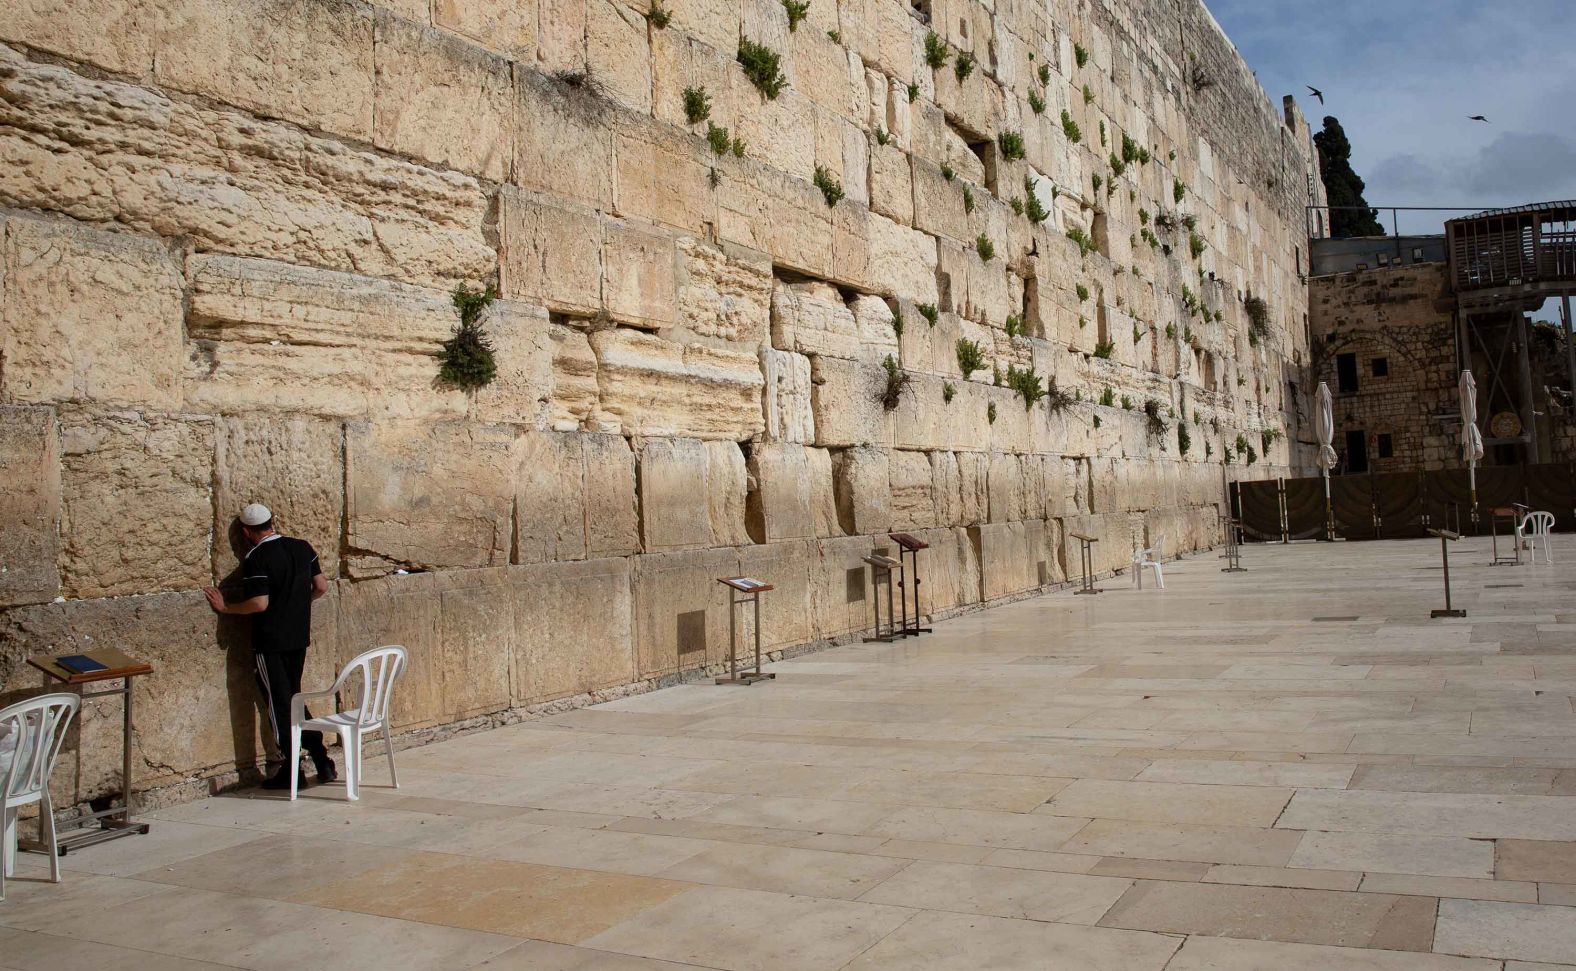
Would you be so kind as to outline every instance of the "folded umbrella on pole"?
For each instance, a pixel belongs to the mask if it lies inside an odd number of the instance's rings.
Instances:
[[[1333,538],[1333,513],[1330,494],[1329,472],[1337,465],[1338,457],[1332,446],[1334,432],[1333,421],[1333,399],[1326,383],[1321,382],[1316,396],[1315,419],[1315,431],[1319,446],[1318,464],[1321,468],[1323,478],[1326,503],[1326,518],[1327,538]]]
[[[1461,439],[1464,460],[1468,462],[1471,511],[1472,519],[1475,524],[1478,518],[1475,473],[1476,464],[1484,455],[1483,440],[1477,422],[1476,384],[1470,370],[1463,370],[1458,383],[1459,403],[1462,422]]]

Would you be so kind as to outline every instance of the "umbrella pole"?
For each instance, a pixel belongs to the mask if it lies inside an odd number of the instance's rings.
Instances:
[[[1327,541],[1333,541],[1333,511],[1331,500],[1329,469],[1323,469],[1324,490],[1326,503],[1326,537]]]
[[[1469,460],[1470,503],[1471,519],[1474,526],[1474,533],[1479,522],[1479,518],[1477,494],[1475,479],[1475,460]]]

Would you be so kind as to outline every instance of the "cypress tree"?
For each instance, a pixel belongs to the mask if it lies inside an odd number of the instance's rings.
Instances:
[[[1328,202],[1331,207],[1331,235],[1336,238],[1387,235],[1377,219],[1377,211],[1369,207],[1363,195],[1366,186],[1364,180],[1356,174],[1350,163],[1351,145],[1338,119],[1328,115],[1324,120],[1323,131],[1313,136],[1320,155],[1319,162],[1321,177],[1327,190]],[[1341,209],[1334,207],[1362,207]]]

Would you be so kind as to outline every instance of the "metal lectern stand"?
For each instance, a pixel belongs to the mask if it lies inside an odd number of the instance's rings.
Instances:
[[[762,661],[762,639],[760,619],[760,593],[774,589],[772,585],[750,577],[734,577],[730,578],[718,578],[718,582],[729,589],[730,606],[729,657],[729,676],[715,678],[715,685],[750,685],[758,681],[775,679],[775,673],[763,673],[761,669]],[[754,670],[742,673],[738,669],[737,645],[739,624],[738,609],[744,603],[753,603],[754,639]]]
[[[1093,563],[1092,546],[1099,541],[1098,538],[1076,533],[1068,534],[1081,543],[1080,555],[1082,574],[1082,586],[1075,594],[1098,594],[1104,591],[1093,586]]]
[[[1430,535],[1438,536],[1441,540],[1441,545],[1445,598],[1445,608],[1432,610],[1430,614],[1431,618],[1458,617],[1464,617],[1468,614],[1463,610],[1453,609],[1451,599],[1451,591],[1448,561],[1448,541],[1458,541],[1461,534],[1447,530],[1427,529]]]
[[[1222,568],[1222,572],[1246,572],[1246,568],[1242,567],[1240,558],[1241,538],[1241,524],[1239,520],[1227,517],[1222,520],[1225,530],[1227,567]]]
[[[905,635],[897,627],[894,604],[894,575],[902,572],[903,567],[901,561],[881,554],[873,553],[862,557],[872,568],[873,605],[875,613],[875,624],[872,636],[865,638],[866,642],[877,641],[890,643]],[[887,591],[887,619],[884,633],[881,619],[880,598],[880,586],[884,575]]]
[[[918,566],[918,551],[928,548],[929,544],[908,533],[894,533],[889,536],[900,548],[899,559],[904,565],[900,575],[899,585],[903,590],[902,626],[900,633],[904,636],[912,636],[932,632],[931,628],[921,626],[920,586],[921,582]],[[912,591],[912,616],[908,609],[908,594]]]

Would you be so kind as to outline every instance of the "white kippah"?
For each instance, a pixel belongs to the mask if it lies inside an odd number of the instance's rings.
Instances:
[[[245,525],[255,527],[270,521],[272,517],[271,511],[265,506],[259,503],[253,503],[244,507],[239,514],[240,521]]]

